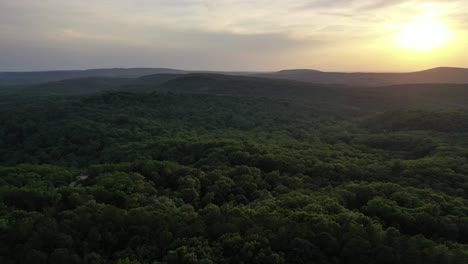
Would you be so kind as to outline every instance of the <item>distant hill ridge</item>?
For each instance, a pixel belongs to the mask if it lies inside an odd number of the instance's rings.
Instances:
[[[161,74],[178,74],[201,73],[214,73],[234,75],[247,75],[254,74],[251,72],[238,72],[194,71],[190,71],[167,68],[109,68],[107,69],[70,70],[44,71],[22,72],[0,72],[0,84],[34,84],[51,82],[74,79],[97,77],[118,78],[137,78],[150,75]]]
[[[60,71],[49,71],[27,72],[0,72],[0,84],[27,84],[51,82],[72,79],[96,77],[129,78],[138,78],[146,75],[159,74],[183,74],[187,73],[186,71],[166,68],[110,68],[108,69],[99,69]]]
[[[405,84],[419,84],[423,83],[427,84],[444,83],[464,84],[468,82],[468,69],[464,68],[446,67],[440,67],[422,71],[405,73],[383,73],[361,72],[343,73],[345,72],[324,72],[315,70],[299,69],[284,70],[272,73],[260,74],[254,75],[259,77],[268,78],[287,79],[314,83],[327,84],[337,84],[353,86],[381,86]]]
[[[367,87],[407,84],[468,84],[468,69],[464,68],[446,67],[439,67],[431,69],[416,72],[402,73],[383,73],[361,72],[326,72],[310,69],[290,69],[267,73],[240,72],[190,71],[166,68],[120,68],[100,69],[61,71],[25,72],[0,72],[0,84],[28,84],[52,82],[72,79],[104,77],[107,78],[143,78],[142,82],[151,80],[151,75],[155,75],[159,74],[166,75],[166,81],[177,75],[192,74],[196,73],[213,74],[221,74],[239,76],[257,77],[275,79],[283,79],[320,84],[332,84]],[[161,79],[160,75],[155,79]]]

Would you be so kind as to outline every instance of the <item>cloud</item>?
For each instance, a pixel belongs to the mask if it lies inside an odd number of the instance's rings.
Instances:
[[[394,6],[399,4],[411,2],[412,1],[404,0],[380,0],[378,1],[373,1],[363,5],[358,8],[360,10],[371,10],[385,8],[390,6]]]
[[[407,20],[424,11],[427,0],[295,0],[143,0],[82,0],[78,1],[46,0],[37,1],[23,0],[2,0],[0,4],[0,58],[3,69],[22,66],[23,70],[34,65],[33,61],[41,60],[50,67],[65,67],[69,65],[76,67],[89,67],[93,65],[124,66],[125,62],[139,66],[173,66],[183,68],[201,65],[217,68],[231,68],[258,67],[268,70],[280,63],[291,65],[307,64],[306,58],[326,57],[331,62],[346,59],[346,56],[335,54],[355,51],[389,34],[387,27]],[[450,25],[461,31],[466,30],[466,0],[432,0],[433,9],[441,13]],[[29,65],[22,54],[28,54],[31,59]],[[41,52],[51,57],[46,58]]]
[[[372,0],[368,1],[364,0],[336,0],[332,1],[324,0],[314,0],[316,1],[309,2],[299,7],[299,8],[314,9],[346,9],[350,11],[357,10],[370,10],[374,9],[383,8],[407,2],[411,2],[411,0]]]
[[[159,66],[190,69],[208,69],[253,70],[261,68],[281,68],[281,64],[285,62],[284,58],[296,51],[327,45],[323,40],[295,39],[285,34],[242,34],[226,32],[191,31],[176,31],[164,29],[156,29],[157,33],[140,36],[141,32],[149,32],[148,28],[134,34],[141,37],[136,41],[122,41],[111,34],[106,36],[86,33],[71,29],[60,32],[56,35],[39,37],[33,41],[23,41],[18,45],[16,40],[0,43],[0,71],[54,69],[77,69],[103,67],[152,67]]]

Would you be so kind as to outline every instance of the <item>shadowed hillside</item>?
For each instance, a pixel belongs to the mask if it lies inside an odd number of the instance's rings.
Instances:
[[[408,107],[417,108],[468,108],[468,85],[460,84],[423,84],[401,85],[378,87],[352,87],[336,85],[313,84],[299,81],[238,76],[215,74],[158,74],[134,78],[90,78],[67,80],[43,84],[4,87],[0,89],[0,102],[6,103],[27,98],[32,99],[52,95],[81,95],[114,91],[146,93],[158,91],[159,92],[202,94],[233,96],[265,97],[278,98],[299,101],[313,105],[319,108],[342,112],[348,114],[363,114]]]

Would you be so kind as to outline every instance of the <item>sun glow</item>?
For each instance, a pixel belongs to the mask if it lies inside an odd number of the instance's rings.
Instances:
[[[416,18],[411,22],[403,24],[400,33],[396,35],[395,40],[396,44],[401,47],[407,49],[420,52],[429,52],[441,48],[449,43],[452,38],[452,34],[445,24],[438,19],[436,15],[428,14]]]

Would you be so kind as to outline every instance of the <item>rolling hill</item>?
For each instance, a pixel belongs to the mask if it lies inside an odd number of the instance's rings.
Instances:
[[[207,73],[193,73],[191,74],[158,74],[145,76],[137,78],[107,78],[99,77],[65,80],[41,84],[3,87],[0,91],[0,102],[4,104],[15,102],[21,99],[35,100],[39,97],[46,97],[51,95],[62,96],[90,95],[95,93],[116,92],[130,92],[143,93],[160,92],[220,95],[227,96],[260,97],[278,98],[292,100],[313,105],[318,108],[350,114],[363,114],[402,108],[467,108],[468,84],[410,84],[375,87],[350,87],[341,85],[321,84],[316,84],[291,80],[226,75]]]
[[[331,72],[324,72],[313,70],[285,70],[273,73],[261,74],[255,76],[266,78],[287,79],[314,83],[329,84],[338,84],[354,86],[380,86],[404,84],[437,83],[468,83],[468,69],[460,68],[441,67],[423,71],[406,73],[353,73]]]
[[[404,73],[364,73],[324,72],[315,70],[301,69],[284,70],[277,72],[264,73],[242,72],[208,71],[191,71],[163,68],[129,68],[97,69],[69,71],[24,72],[0,72],[0,84],[17,85],[45,83],[72,79],[87,78],[139,78],[145,76],[159,74],[177,75],[184,74],[221,74],[226,75],[293,80],[298,81],[320,84],[335,84],[351,86],[364,86],[368,87],[407,84],[444,84],[449,83],[464,84],[468,83],[468,69],[448,67],[441,67],[423,71]]]
[[[137,78],[149,75],[160,74],[177,74],[200,73],[212,73],[234,75],[252,75],[252,72],[241,72],[219,71],[190,71],[166,68],[110,68],[106,69],[73,70],[49,71],[25,72],[0,72],[0,84],[7,85],[35,84],[60,81],[72,79],[89,78]]]
[[[97,77],[118,78],[136,78],[147,75],[156,74],[181,74],[186,73],[185,71],[165,68],[131,68],[127,69],[123,68],[113,68],[111,69],[99,69],[81,70],[59,71],[19,72],[0,72],[0,84],[28,84],[39,83],[52,82],[70,79]]]

